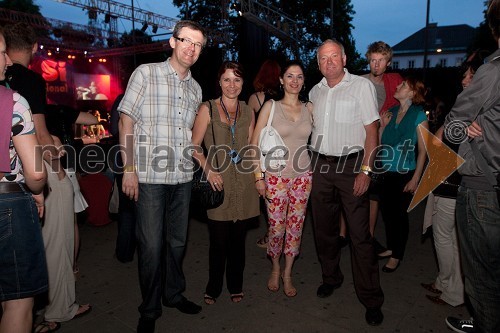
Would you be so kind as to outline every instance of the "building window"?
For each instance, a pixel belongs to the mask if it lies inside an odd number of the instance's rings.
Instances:
[[[393,69],[399,69],[399,61],[394,61],[392,64]]]
[[[431,65],[430,59],[426,59],[426,68],[430,68],[430,63]]]
[[[415,60],[409,60],[408,63],[408,68],[415,68]]]
[[[444,59],[440,59],[439,64],[440,67],[446,67],[447,65],[447,60],[445,57]]]
[[[463,61],[461,57],[457,57],[456,60],[456,65],[454,66],[458,67],[461,66]]]

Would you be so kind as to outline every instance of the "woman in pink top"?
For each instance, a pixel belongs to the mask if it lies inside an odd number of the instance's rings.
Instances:
[[[261,131],[266,125],[273,108],[274,110],[272,125],[279,133],[288,149],[288,153],[285,157],[286,165],[275,168],[266,165],[265,177],[259,165],[255,168],[256,187],[260,195],[266,198],[267,211],[269,219],[269,238],[267,253],[272,261],[272,271],[268,281],[268,290],[275,292],[279,290],[280,280],[280,274],[284,285],[284,293],[289,297],[293,297],[298,293],[292,283],[291,275],[293,263],[300,250],[301,238],[308,200],[312,185],[311,181],[310,160],[307,148],[307,142],[312,130],[312,103],[300,99],[300,94],[304,87],[304,72],[303,67],[298,61],[292,61],[283,66],[280,77],[283,93],[283,97],[279,101],[270,100],[265,103],[260,113],[253,135],[252,144],[257,145]],[[280,259],[283,251],[285,256],[285,267],[281,272]]]

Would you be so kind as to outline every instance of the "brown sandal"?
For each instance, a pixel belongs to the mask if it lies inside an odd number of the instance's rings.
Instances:
[[[293,286],[291,277],[285,277],[282,275],[281,277],[283,282],[284,288],[284,292],[287,297],[294,297],[297,295],[297,291],[295,287]]]
[[[280,282],[279,284],[280,272],[278,271],[272,271],[269,277],[268,283],[267,286],[268,290],[272,292],[276,292],[279,290]]]

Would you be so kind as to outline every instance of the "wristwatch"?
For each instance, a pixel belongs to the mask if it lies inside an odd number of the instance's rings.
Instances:
[[[361,165],[360,171],[364,173],[366,175],[370,177],[372,173],[372,171],[371,167],[370,167],[366,165]]]
[[[254,172],[254,175],[256,180],[261,179],[263,179],[265,176],[264,172]]]

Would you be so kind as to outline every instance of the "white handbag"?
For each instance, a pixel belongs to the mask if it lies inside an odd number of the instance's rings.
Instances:
[[[268,168],[276,170],[283,166],[285,166],[287,161],[284,157],[288,153],[288,149],[277,130],[271,126],[275,109],[275,102],[273,99],[271,110],[266,127],[262,129],[259,138],[260,160],[261,170],[264,172]]]

